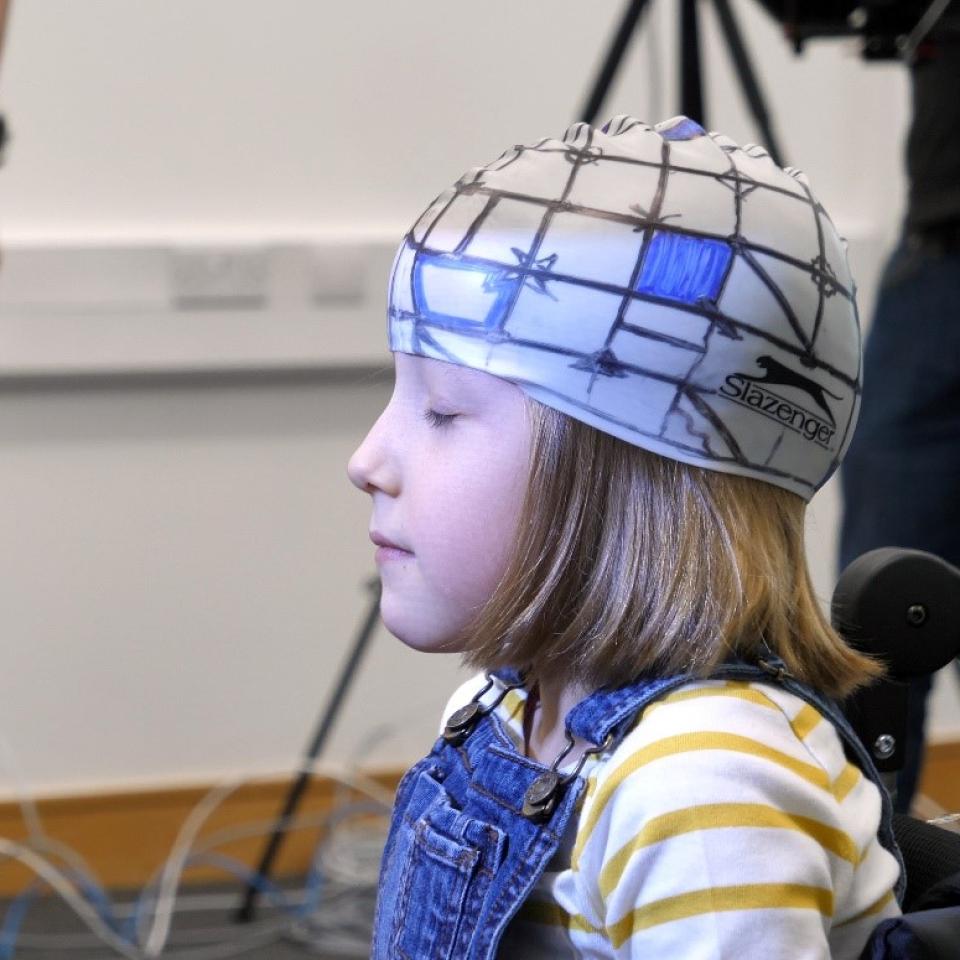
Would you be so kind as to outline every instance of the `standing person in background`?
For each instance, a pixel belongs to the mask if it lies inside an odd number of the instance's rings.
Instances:
[[[928,551],[960,566],[960,96],[960,11],[954,1],[918,49],[911,65],[913,118],[906,146],[909,193],[902,237],[885,268],[865,349],[863,402],[860,421],[841,473],[844,514],[841,531],[840,570],[868,550],[891,545]],[[931,677],[912,684],[904,769],[898,778],[896,807],[899,812],[909,811],[923,760],[925,712]]]

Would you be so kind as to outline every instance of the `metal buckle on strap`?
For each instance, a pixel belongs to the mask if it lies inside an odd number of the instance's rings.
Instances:
[[[481,698],[491,689],[496,679],[493,674],[486,674],[487,682],[471,701],[454,712],[448,719],[442,735],[445,741],[454,746],[459,746],[463,743],[472,731],[477,722],[484,716],[492,711],[504,698],[508,692],[524,685],[524,677],[522,673],[516,682],[506,684],[494,700],[486,706],[480,702]]]
[[[781,683],[786,679],[795,679],[782,663],[776,664],[770,662],[764,659],[757,659],[757,666],[769,675]]]
[[[567,744],[552,763],[550,769],[537,777],[525,791],[522,811],[522,815],[533,822],[542,822],[548,819],[553,813],[565,787],[572,781],[578,777],[588,757],[607,751],[614,740],[614,733],[609,733],[601,744],[590,748],[582,754],[573,770],[562,776],[558,771],[559,766],[575,745],[574,738],[568,727],[566,731]]]

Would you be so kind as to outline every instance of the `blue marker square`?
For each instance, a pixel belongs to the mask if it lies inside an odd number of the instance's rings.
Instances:
[[[648,247],[636,286],[637,292],[695,305],[702,299],[717,300],[732,255],[729,245],[723,241],[665,232],[656,232]]]

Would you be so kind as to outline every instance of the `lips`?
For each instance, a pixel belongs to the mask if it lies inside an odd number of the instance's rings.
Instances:
[[[370,540],[376,545],[392,549],[400,550],[406,552],[412,552],[405,547],[391,540],[377,531],[370,531]]]

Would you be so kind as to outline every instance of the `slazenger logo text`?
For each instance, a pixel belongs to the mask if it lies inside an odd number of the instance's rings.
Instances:
[[[741,374],[732,374],[727,376],[724,384],[720,388],[720,393],[740,404],[749,407],[778,422],[822,447],[829,448],[835,433],[835,427],[824,419],[796,404],[789,401]]]

